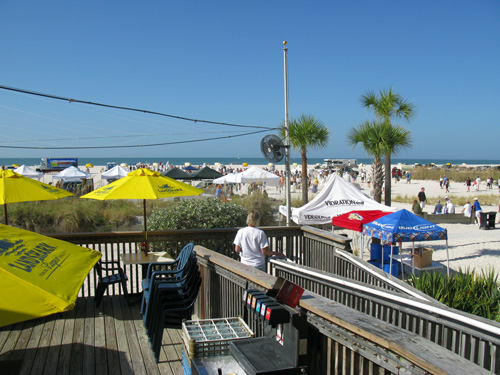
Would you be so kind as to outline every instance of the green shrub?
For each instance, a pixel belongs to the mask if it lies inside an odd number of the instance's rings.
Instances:
[[[116,200],[102,201],[72,198],[67,198],[53,201],[23,202],[8,205],[9,223],[12,225],[34,231],[46,233],[61,232],[88,232],[97,230],[100,226],[109,228],[113,225],[132,224],[135,220],[136,216],[142,215],[142,202],[140,205],[131,201],[121,200]]]
[[[221,228],[245,226],[247,211],[244,207],[232,203],[224,202],[214,199],[193,199],[174,202],[171,204],[155,208],[152,213],[148,218],[148,229],[153,230],[174,230],[178,229],[209,228]]]
[[[454,274],[449,277],[446,274],[438,272],[424,273],[419,276],[412,275],[408,283],[424,293],[446,305],[455,309],[500,322],[500,287],[498,278],[495,274],[494,270],[484,271],[477,277],[473,271],[466,271],[464,272],[460,269],[458,273]]]
[[[258,211],[261,217],[260,222],[260,226],[266,226],[275,225],[275,214],[277,214],[279,202],[275,201],[264,195],[259,193],[255,193],[245,197],[234,196],[231,202],[236,205],[241,206],[245,208],[247,212],[254,210]]]

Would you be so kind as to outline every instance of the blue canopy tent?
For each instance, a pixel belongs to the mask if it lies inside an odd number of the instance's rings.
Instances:
[[[373,237],[378,238],[392,246],[401,242],[412,242],[414,247],[414,241],[446,240],[447,266],[447,272],[449,277],[449,259],[447,235],[447,230],[412,213],[404,209],[402,209],[363,225],[363,234]],[[391,258],[391,268],[392,266],[392,256]]]

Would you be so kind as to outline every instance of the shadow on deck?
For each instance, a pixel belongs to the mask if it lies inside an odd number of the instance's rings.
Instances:
[[[74,310],[0,328],[0,365],[2,375],[13,374],[151,374],[182,374],[182,348],[180,330],[168,329],[164,332],[160,362],[156,364],[144,329],[138,305],[129,307],[122,296],[105,296],[99,308],[94,308],[94,297],[78,298]]]

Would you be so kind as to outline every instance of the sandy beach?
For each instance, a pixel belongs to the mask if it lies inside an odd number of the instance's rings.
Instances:
[[[500,277],[500,223],[496,229],[486,230],[480,230],[477,225],[469,224],[438,224],[448,230],[448,247],[450,259],[450,268],[457,271],[461,269],[470,269],[479,273],[492,267]],[[463,183],[453,183],[450,187],[450,192],[446,193],[439,185],[439,181],[421,180],[413,180],[408,185],[404,179],[397,183],[392,182],[392,197],[401,196],[416,197],[422,186],[426,190],[427,204],[424,210],[431,214],[437,199],[445,200],[445,196],[466,197],[472,202],[474,197],[478,197],[481,203],[481,197],[488,195],[496,196],[500,203],[500,195],[496,184],[492,190],[486,190],[486,182],[482,182],[479,191],[466,192],[466,188]],[[415,246],[425,246],[433,249],[433,260],[446,265],[446,241],[433,241],[422,243],[415,243]],[[95,188],[99,188],[106,183],[100,179],[100,173],[104,170],[104,166],[95,166],[89,170],[93,176]],[[284,192],[279,193],[277,188],[268,186],[267,191],[271,198],[284,199]],[[367,183],[360,183],[359,180],[353,183],[362,190],[366,195],[370,196],[370,188]],[[353,241],[354,248],[358,246],[359,233],[344,231]],[[393,202],[393,207],[404,208],[411,211],[411,204]],[[498,205],[488,206],[482,205],[483,211],[487,212],[491,211],[498,212]],[[293,198],[301,196],[301,190],[292,189]],[[47,183],[52,181],[51,175],[45,175],[42,181]],[[405,243],[402,250],[411,250],[411,244]],[[364,252],[364,259],[369,259],[369,252],[365,247]],[[463,207],[456,205],[456,213],[461,212]],[[315,195],[310,192],[309,193],[310,200]],[[258,166],[264,169],[268,166]],[[497,214],[497,222],[500,217]],[[367,171],[369,166],[365,166]]]

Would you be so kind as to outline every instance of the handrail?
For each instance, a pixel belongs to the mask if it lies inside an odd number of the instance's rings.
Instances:
[[[344,351],[340,350],[335,355],[343,356],[345,350],[352,354],[345,354],[354,361],[354,356],[362,356],[365,360],[392,372],[396,369],[404,367],[408,372],[441,374],[460,373],[486,373],[488,372],[468,360],[414,333],[395,326],[389,326],[376,318],[336,303],[311,291],[305,291],[299,303],[298,313],[306,317],[312,331],[319,329],[322,335],[342,346]],[[246,280],[265,289],[271,289],[277,278],[254,269],[203,247],[196,246],[195,250],[199,258],[199,264],[203,267],[204,287],[216,288],[219,284],[223,288],[230,283],[234,287],[238,285],[244,285]],[[237,296],[221,289],[209,289],[198,303],[199,311],[220,311],[216,306],[225,305],[227,299],[241,298],[241,286]],[[312,373],[328,374],[326,368],[309,369]],[[310,352],[316,344],[315,340],[308,340],[307,345]],[[328,357],[327,352],[314,354],[318,357]],[[344,330],[348,336],[336,334],[339,329]],[[202,315],[201,318],[216,318],[219,316]],[[331,346],[322,347],[324,351],[328,351]],[[356,366],[353,362],[345,366]],[[349,342],[358,342],[351,346]],[[238,313],[238,311],[231,311],[228,313]],[[225,278],[224,284],[220,278]],[[218,280],[215,284],[212,280]]]
[[[428,311],[438,316],[444,316],[475,328],[497,336],[500,343],[500,323],[497,327],[494,322],[487,323],[480,321],[478,317],[472,317],[443,308],[430,303],[426,303],[401,295],[390,293],[353,282],[334,277],[323,273],[316,272],[305,267],[281,260],[275,259],[270,261],[280,267],[291,269],[297,272],[330,282],[336,284],[342,285],[353,289],[361,293],[379,296],[398,303]],[[421,297],[417,295],[415,297]]]

